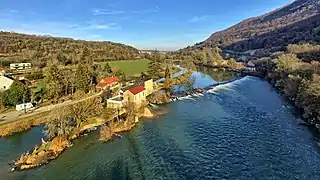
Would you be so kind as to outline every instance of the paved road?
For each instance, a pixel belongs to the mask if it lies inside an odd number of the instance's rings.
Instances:
[[[3,124],[19,120],[25,118],[31,117],[42,113],[47,112],[59,107],[62,107],[78,103],[89,99],[94,98],[102,94],[103,93],[102,91],[98,93],[83,99],[78,100],[74,101],[70,100],[65,102],[53,105],[49,105],[44,107],[39,108],[30,113],[25,114],[23,111],[13,111],[8,113],[0,114],[0,125]]]

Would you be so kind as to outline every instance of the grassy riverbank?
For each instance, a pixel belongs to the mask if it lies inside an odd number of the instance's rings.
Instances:
[[[23,132],[31,129],[32,127],[41,125],[42,124],[46,122],[48,118],[49,112],[45,112],[34,116],[19,120],[19,121],[2,124],[0,126],[0,137],[3,137],[12,135],[16,133]]]

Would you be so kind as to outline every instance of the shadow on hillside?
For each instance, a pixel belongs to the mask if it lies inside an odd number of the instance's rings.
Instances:
[[[314,32],[314,28],[320,27],[320,13],[307,19],[289,25],[258,36],[248,39],[241,41],[239,41],[225,47],[225,49],[232,49],[236,51],[242,51],[265,48],[274,51],[283,50],[284,47],[290,44],[305,43],[305,42],[314,43],[319,43],[320,37],[319,32]],[[319,38],[316,38],[317,35]]]

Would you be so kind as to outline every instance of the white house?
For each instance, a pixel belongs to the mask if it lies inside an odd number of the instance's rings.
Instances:
[[[256,67],[254,62],[250,60],[246,65],[246,69],[250,71],[256,71],[256,68],[254,67]]]
[[[10,64],[10,69],[13,70],[18,70],[31,69],[32,67],[31,63],[14,63]]]
[[[24,110],[28,110],[33,108],[33,104],[29,102],[30,103],[20,104],[16,105],[16,110],[19,111]]]
[[[12,83],[15,81],[5,76],[0,76],[0,92],[2,92],[9,89],[12,84]]]

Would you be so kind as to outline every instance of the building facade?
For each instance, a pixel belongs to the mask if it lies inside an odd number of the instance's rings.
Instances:
[[[106,90],[108,88],[112,89],[116,88],[120,88],[120,79],[116,77],[107,77],[109,78],[105,78],[101,79],[99,83],[97,84],[96,88],[99,89]]]
[[[13,83],[15,81],[5,76],[0,76],[0,92],[2,92],[8,90]]]
[[[20,70],[31,69],[32,68],[32,64],[30,63],[13,63],[11,64],[10,65],[10,69],[13,70]]]
[[[146,92],[146,96],[148,96],[153,93],[154,89],[154,86],[153,79],[149,79],[149,80],[144,81],[144,85]]]
[[[147,94],[145,87],[141,85],[140,85],[133,87],[128,90],[125,91],[123,95],[123,99],[124,103],[128,104],[129,103],[134,103],[138,105],[140,105],[145,102],[146,102],[146,98]]]

